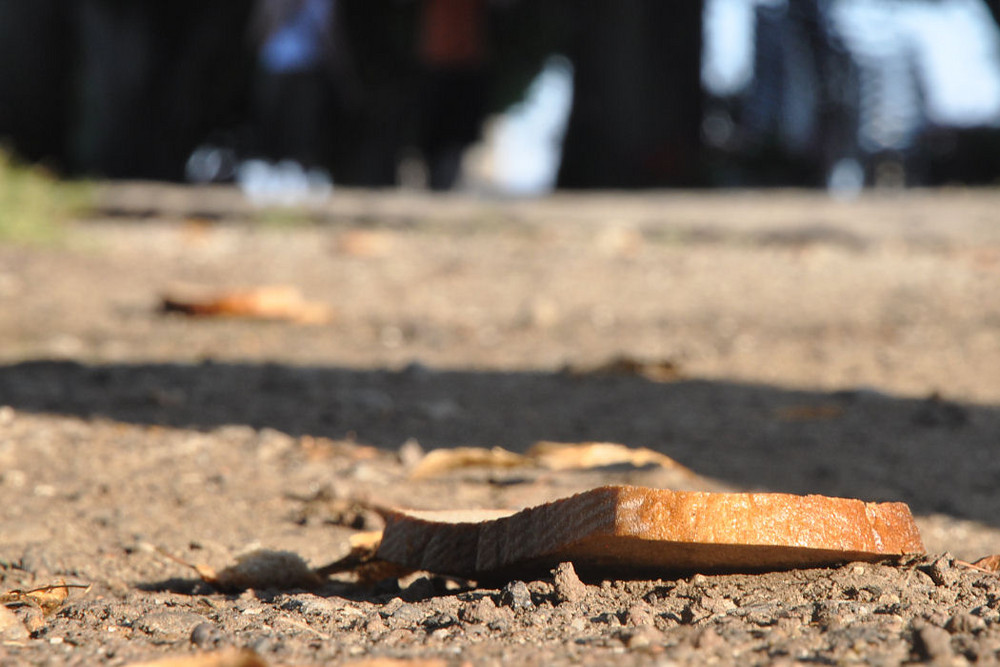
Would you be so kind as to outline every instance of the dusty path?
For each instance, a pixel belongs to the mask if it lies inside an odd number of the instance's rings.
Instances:
[[[61,245],[0,248],[0,494],[0,591],[71,581],[92,585],[23,637],[15,624],[0,647],[0,662],[112,663],[233,646],[250,647],[275,664],[315,663],[374,654],[556,663],[560,661],[701,662],[711,654],[724,663],[779,659],[985,659],[1000,650],[1000,590],[995,577],[932,560],[909,568],[860,566],[794,573],[593,585],[574,603],[554,604],[551,582],[534,582],[531,608],[513,609],[496,590],[446,591],[438,580],[419,580],[399,598],[393,590],[361,591],[335,581],[312,593],[284,587],[232,595],[217,593],[164,553],[221,568],[252,547],[293,551],[315,566],[334,559],[348,548],[341,498],[422,506],[518,506],[610,481],[668,484],[649,471],[603,471],[508,480],[473,470],[421,482],[409,481],[397,450],[409,440],[427,449],[465,445],[523,450],[537,440],[604,440],[659,449],[702,476],[682,482],[693,488],[764,489],[907,501],[918,515],[928,549],[968,560],[1000,550],[1000,459],[1000,225],[996,224],[1000,194],[959,192],[920,193],[841,204],[799,193],[561,197],[550,201],[505,203],[346,192],[310,215],[319,224],[251,211],[233,192],[128,186],[104,193],[108,216],[74,225]],[[158,312],[160,295],[179,286],[221,289],[266,284],[293,285],[335,313],[327,324],[192,319]],[[621,359],[660,366],[657,377],[602,367]]]

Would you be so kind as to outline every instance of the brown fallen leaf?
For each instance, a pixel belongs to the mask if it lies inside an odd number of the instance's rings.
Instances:
[[[69,596],[69,587],[63,582],[55,585],[47,586],[27,591],[25,595],[39,606],[46,615],[51,614],[60,608]]]
[[[138,663],[132,663],[127,667],[268,667],[268,663],[256,653],[247,649],[232,649],[210,653],[205,653],[189,656],[173,657]]]
[[[185,220],[183,225],[180,230],[181,239],[184,244],[190,246],[202,246],[209,242],[215,227],[215,221],[202,217],[189,216]]]
[[[690,572],[758,571],[820,566],[851,561],[874,561],[925,550],[907,505],[900,503],[866,503],[859,500],[774,493],[727,493],[683,492],[627,486],[606,486],[518,512],[470,512],[397,512],[390,515],[375,557],[410,568],[480,580],[527,576],[569,560],[581,571],[617,576],[654,576]]]
[[[526,453],[526,457],[551,470],[566,470],[600,468],[617,465],[630,465],[636,467],[657,466],[687,472],[694,476],[693,472],[666,455],[647,448],[631,448],[620,444],[603,442],[567,443],[540,441],[531,447]]]
[[[59,609],[69,596],[69,588],[89,589],[91,585],[79,584],[67,584],[61,581],[60,583],[27,590],[12,590],[0,595],[0,604],[8,605],[13,604],[26,604],[40,609],[45,615],[49,615]]]
[[[477,467],[510,469],[532,467],[555,471],[594,469],[620,465],[626,465],[638,468],[655,466],[688,474],[693,477],[694,473],[666,455],[647,448],[631,448],[621,444],[601,442],[567,443],[540,441],[522,455],[497,447],[491,449],[468,447],[433,450],[424,455],[414,466],[410,473],[411,479],[424,479],[441,476],[457,470]]]
[[[299,438],[299,445],[310,462],[319,461],[334,458],[353,461],[375,460],[385,453],[373,446],[361,445],[351,440],[335,440],[323,437],[316,437],[308,435],[304,435]]]
[[[192,316],[213,317],[237,317],[259,319],[286,320],[306,324],[319,324],[327,322],[331,319],[332,311],[326,304],[306,301],[297,288],[290,286],[265,286],[256,288],[237,290],[203,296],[194,296],[170,294],[163,296],[161,305],[163,312],[176,312]]]
[[[992,572],[1000,572],[1000,555],[991,555],[982,558],[972,563],[974,567]]]
[[[386,256],[391,251],[392,240],[388,233],[382,231],[361,229],[347,230],[337,238],[335,245],[337,253],[356,257],[369,258]]]
[[[642,360],[626,355],[619,355],[599,364],[590,366],[584,365],[571,365],[566,367],[565,372],[572,376],[579,377],[590,375],[603,376],[641,377],[654,382],[672,382],[682,378],[681,370],[676,363],[670,360],[660,360],[652,361]]]
[[[523,466],[527,461],[524,456],[498,447],[489,449],[472,447],[458,447],[449,449],[438,449],[427,452],[411,471],[409,475],[411,479],[422,479],[434,477],[459,469],[474,467],[512,468]]]

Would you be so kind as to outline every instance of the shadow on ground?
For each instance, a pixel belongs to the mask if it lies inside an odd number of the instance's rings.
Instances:
[[[699,473],[740,487],[906,501],[916,513],[940,512],[998,525],[1000,498],[994,491],[1000,474],[1000,459],[994,455],[1000,435],[1000,408],[950,403],[933,397],[924,400],[904,399],[870,391],[830,393],[794,391],[769,386],[694,380],[659,383],[636,376],[574,375],[556,372],[440,371],[417,365],[398,371],[254,364],[83,365],[73,362],[35,361],[0,367],[0,404],[26,411],[106,418],[124,422],[204,429],[230,424],[268,427],[292,434],[345,438],[392,449],[413,437],[425,448],[465,445],[523,449],[539,440],[610,441],[659,449]]]

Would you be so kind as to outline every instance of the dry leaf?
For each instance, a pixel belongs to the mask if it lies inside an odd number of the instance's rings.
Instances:
[[[562,443],[543,441],[537,443],[528,450],[526,456],[551,470],[564,470],[597,468],[625,464],[637,467],[643,467],[651,465],[688,472],[693,476],[693,472],[666,455],[647,448],[630,448],[620,444],[601,442],[573,443]]]
[[[195,217],[188,217],[185,221],[180,231],[182,240],[185,245],[192,246],[201,246],[206,244],[210,239],[215,228],[213,221],[205,218]]]
[[[477,467],[513,468],[525,465],[526,461],[525,456],[497,447],[490,449],[470,447],[458,447],[450,449],[438,449],[428,452],[417,464],[410,473],[410,479],[421,479],[433,477],[458,469]]]
[[[69,593],[69,589],[63,581],[60,584],[38,588],[26,592],[25,595],[36,603],[42,610],[47,615],[52,613],[59,609],[68,597]]]
[[[12,590],[0,595],[0,604],[26,604],[40,609],[44,614],[48,615],[59,609],[68,597],[70,588],[78,588],[89,589],[90,585],[76,584],[67,584],[62,582],[25,591],[19,590]]]
[[[990,555],[978,560],[973,563],[975,567],[993,572],[1000,572],[1000,555]]]
[[[376,447],[365,445],[361,445],[351,440],[334,440],[329,438],[304,435],[299,438],[299,444],[309,461],[317,461],[335,458],[353,461],[375,460],[384,454]]]
[[[664,454],[645,448],[631,448],[621,444],[596,442],[578,443],[560,443],[543,441],[536,444],[522,455],[497,447],[491,449],[467,447],[431,450],[415,466],[410,474],[411,479],[424,479],[440,476],[456,470],[479,467],[508,469],[535,466],[554,471],[598,468],[616,465],[630,465],[638,468],[653,465],[694,475],[691,471]]]
[[[254,652],[246,649],[233,649],[219,652],[198,654],[196,655],[162,659],[140,663],[133,663],[128,667],[268,667],[268,663]]]
[[[626,355],[621,355],[594,366],[579,366],[571,365],[566,368],[566,372],[573,376],[597,375],[602,376],[642,377],[648,380],[656,382],[672,382],[681,378],[681,371],[675,362],[669,360],[649,361],[640,360]]]
[[[332,312],[326,304],[306,301],[297,288],[290,286],[266,286],[257,288],[233,291],[201,297],[193,297],[182,295],[165,295],[162,299],[162,311],[167,312],[177,312],[193,316],[218,317],[238,317],[260,319],[286,320],[307,324],[316,324],[329,322]]]
[[[392,243],[391,238],[387,233],[381,231],[358,229],[354,229],[345,232],[339,236],[336,242],[336,249],[340,254],[368,258],[385,256],[390,252]]]

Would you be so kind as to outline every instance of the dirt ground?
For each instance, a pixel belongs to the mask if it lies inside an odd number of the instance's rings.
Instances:
[[[962,564],[1000,551],[1000,192],[941,191],[878,195],[849,204],[799,192],[562,196],[540,201],[501,201],[342,191],[306,213],[255,212],[233,191],[122,184],[102,190],[99,214],[73,224],[58,244],[0,247],[0,596],[0,664],[118,665],[247,647],[271,665],[351,663],[374,658],[429,659],[448,664],[675,664],[1000,662],[1000,577]],[[550,577],[491,589],[426,573],[364,587],[341,575],[304,589],[304,581],[261,580],[248,590],[222,593],[203,581],[190,565],[223,568],[262,550],[292,552],[315,568],[345,555],[351,534],[380,527],[370,503],[429,509],[526,506],[609,482],[697,489],[771,490],[909,502],[930,555],[894,563],[758,574],[664,576],[654,581],[560,581]],[[408,474],[422,451],[466,445],[522,451],[539,440],[613,442],[661,451],[698,474],[680,477],[647,467],[614,466],[563,473],[465,468],[418,481]],[[292,285],[333,312],[327,323],[196,318],[160,310],[164,293],[223,290],[261,285]],[[64,582],[81,585],[46,613],[13,594]]]

